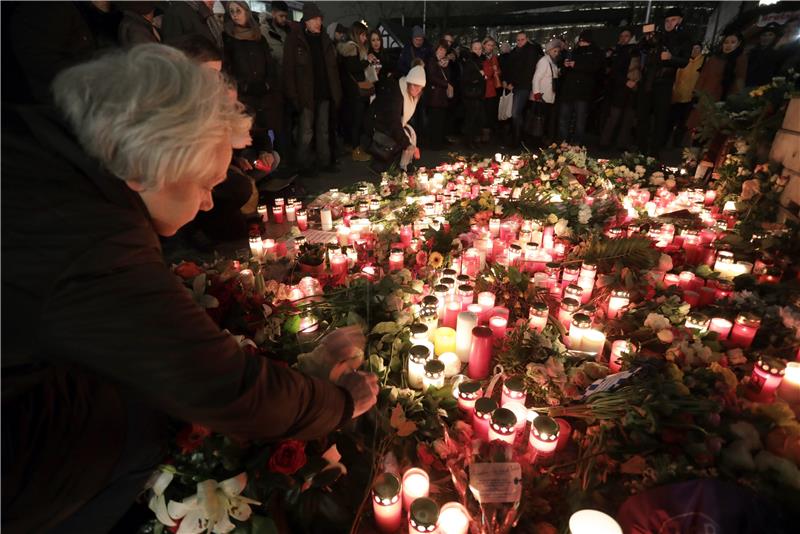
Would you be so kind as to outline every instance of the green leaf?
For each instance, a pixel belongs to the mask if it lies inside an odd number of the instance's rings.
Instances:
[[[369,357],[369,362],[368,367],[370,371],[380,375],[384,372],[385,368],[384,361],[378,354],[371,354]]]
[[[295,334],[299,333],[301,320],[299,315],[293,315],[286,320],[283,327],[284,331],[290,334]]]
[[[401,371],[403,367],[403,362],[400,356],[395,353],[391,358],[389,365],[391,372],[396,373]]]
[[[371,333],[374,334],[393,334],[397,333],[399,329],[397,323],[390,321],[378,323],[373,329]]]

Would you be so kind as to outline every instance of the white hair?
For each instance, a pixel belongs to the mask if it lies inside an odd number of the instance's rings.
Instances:
[[[64,114],[87,153],[96,158],[111,172],[121,179],[138,181],[147,189],[159,189],[166,183],[184,179],[211,180],[218,166],[208,159],[210,154],[218,154],[220,145],[230,147],[249,135],[252,120],[232,95],[230,89],[217,72],[201,66],[176,49],[160,44],[134,46],[130,51],[109,53],[97,59],[69,68],[58,75],[52,85],[56,105]]]

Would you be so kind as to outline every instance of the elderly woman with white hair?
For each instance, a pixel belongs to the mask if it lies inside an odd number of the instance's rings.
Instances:
[[[197,304],[162,259],[158,236],[169,236],[212,204],[212,190],[225,176],[233,148],[247,143],[251,122],[217,73],[201,67],[178,51],[162,45],[142,45],[124,53],[117,52],[61,72],[52,87],[56,109],[4,110],[2,150],[3,273],[2,487],[3,529],[9,532],[107,532],[130,505],[159,461],[165,445],[163,418],[167,415],[245,439],[274,440],[291,437],[309,439],[326,435],[373,406],[378,389],[374,378],[358,372],[345,374],[337,385],[270,364],[266,359],[245,354],[231,336],[220,330]],[[334,360],[353,347],[340,345],[329,351]]]

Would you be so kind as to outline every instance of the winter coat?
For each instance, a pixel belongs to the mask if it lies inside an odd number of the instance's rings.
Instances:
[[[784,54],[782,50],[778,50],[774,46],[765,48],[758,46],[750,51],[748,55],[747,71],[745,81],[745,87],[755,87],[771,83],[773,77],[777,76],[784,59]]]
[[[541,93],[543,102],[551,104],[555,102],[555,81],[559,76],[560,70],[558,66],[548,55],[544,55],[537,63],[536,69],[532,81],[532,87],[531,94]]]
[[[449,100],[447,96],[447,88],[450,83],[448,78],[449,72],[449,68],[441,66],[436,58],[433,57],[428,60],[426,67],[426,85],[425,89],[426,97],[426,106],[434,108],[447,108],[449,104]]]
[[[626,86],[626,82],[631,81],[638,81],[640,78],[640,72],[636,71],[635,79],[632,79],[631,62],[634,58],[638,58],[637,50],[635,45],[630,44],[628,45],[618,45],[614,48],[609,61],[609,86],[610,90],[617,90]]]
[[[227,73],[236,81],[238,97],[251,113],[262,113],[256,118],[265,117],[264,123],[256,125],[268,129],[279,130],[282,124],[283,98],[278,73],[278,67],[274,62],[266,40],[263,35],[259,41],[237,39],[227,33],[223,35],[224,48],[223,61],[223,70]]]
[[[138,44],[157,43],[161,43],[161,36],[159,31],[155,25],[141,15],[132,11],[123,11],[123,17],[119,27],[119,41],[121,46],[126,47],[130,47]]]
[[[397,64],[397,76],[405,76],[411,68],[414,59],[421,59],[425,65],[430,57],[434,56],[433,50],[430,44],[426,41],[424,41],[421,47],[417,48],[410,42],[406,45],[403,48]]]
[[[310,439],[325,436],[351,417],[353,407],[349,393],[327,381],[312,378],[243,351],[234,338],[220,329],[163,260],[160,243],[141,197],[85,153],[58,114],[40,109],[25,109],[18,114],[5,109],[2,137],[2,235],[3,241],[2,306],[14,312],[4,315],[2,376],[3,462],[3,527],[10,532],[40,532],[71,515],[105,486],[119,456],[127,430],[126,403],[141,403],[177,419],[202,425],[218,432],[249,440]],[[31,210],[33,198],[40,209]]]
[[[266,39],[273,58],[277,65],[283,65],[284,46],[288,34],[288,28],[282,28],[276,25],[270,17],[261,27],[262,34]]]
[[[501,73],[498,58],[495,54],[493,56],[485,58],[482,65],[482,68],[485,74],[485,91],[484,98],[493,98],[497,96],[497,92],[498,84],[497,80],[500,79]]]
[[[534,41],[529,41],[526,45],[513,49],[510,54],[508,71],[506,77],[506,81],[512,84],[515,92],[519,90],[530,90],[533,76],[538,61],[543,55],[542,47]]]
[[[404,107],[405,103],[403,93],[400,88],[400,84],[405,84],[407,80],[403,77],[395,82],[390,80],[376,96],[370,107],[369,112],[375,131],[383,133],[393,139],[402,150],[408,147],[411,143],[404,129]]]
[[[340,75],[342,86],[343,98],[346,100],[357,100],[360,96],[358,82],[366,81],[365,70],[369,64],[366,58],[366,51],[362,52],[354,41],[347,41],[336,46],[339,57]]]
[[[217,47],[222,49],[222,27],[221,23],[215,25],[218,29],[219,35],[211,31],[207,19],[215,16],[203,2],[171,2],[163,15],[162,24],[162,39],[165,44],[171,44],[188,35],[199,35],[204,37]]]
[[[573,67],[563,67],[561,71],[561,78],[559,94],[559,98],[565,101],[589,101],[593,99],[600,71],[604,68],[604,53],[594,44],[586,46],[578,46],[573,49],[571,58],[575,63]]]
[[[748,56],[742,52],[735,60],[734,73],[734,78],[730,86],[726,89],[723,85],[723,79],[726,63],[729,60],[722,54],[716,54],[709,56],[703,65],[695,89],[695,93],[704,93],[710,96],[714,102],[725,100],[730,94],[734,94],[743,90],[747,71]]]
[[[640,42],[639,48],[643,61],[643,71],[641,87],[648,92],[655,85],[673,85],[677,70],[686,66],[690,57],[692,45],[690,36],[679,26],[671,31],[656,33],[653,39]],[[668,50],[672,57],[668,60],[663,60],[659,57],[664,49]]]
[[[296,109],[314,109],[315,105],[314,90],[314,80],[317,75],[311,53],[310,46],[306,37],[304,26],[294,24],[285,42],[283,70],[285,95]],[[342,88],[340,82],[336,50],[333,43],[324,31],[320,35],[323,56],[330,94],[334,108],[339,106],[342,98]]]
[[[485,79],[484,75],[481,71],[483,64],[483,58],[471,52],[469,52],[463,62],[462,67],[461,83],[462,95],[464,99],[483,99],[485,92]]]

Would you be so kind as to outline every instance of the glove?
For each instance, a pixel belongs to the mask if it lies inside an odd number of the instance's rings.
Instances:
[[[533,96],[533,100],[539,102],[543,101],[543,94],[541,93],[535,93]]]

